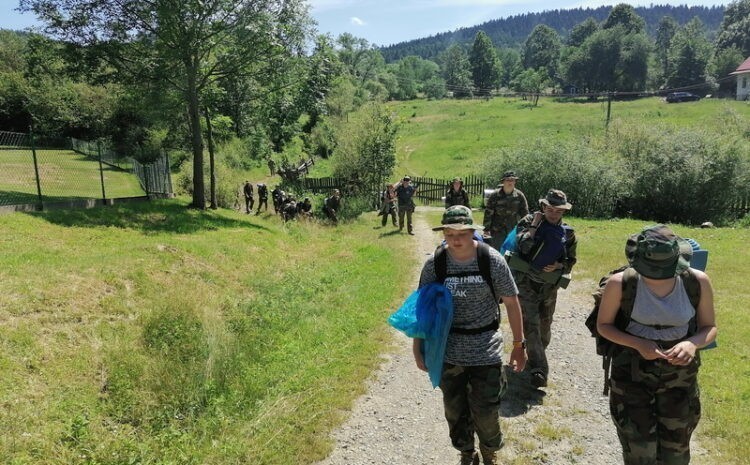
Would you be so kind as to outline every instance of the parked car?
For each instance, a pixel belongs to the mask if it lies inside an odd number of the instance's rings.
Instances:
[[[666,97],[666,102],[671,103],[676,103],[690,101],[696,101],[700,100],[701,96],[688,92],[675,92],[669,93]]]

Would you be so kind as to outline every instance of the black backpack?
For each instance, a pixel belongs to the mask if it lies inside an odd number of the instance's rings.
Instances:
[[[614,326],[622,331],[626,330],[630,322],[636,294],[638,273],[631,267],[626,265],[611,271],[600,279],[598,288],[592,295],[594,299],[594,306],[586,320],[585,324],[595,339],[597,354],[603,356],[602,365],[604,372],[604,384],[603,395],[608,395],[610,384],[610,368],[613,357],[621,346],[601,336],[596,329],[599,309],[604,289],[609,279],[615,274],[623,272],[622,287],[622,296],[619,310],[615,318]],[[691,269],[687,269],[681,275],[686,292],[693,307],[697,309],[700,299],[700,284]],[[689,323],[688,335],[693,335],[696,331],[697,326],[695,316]]]

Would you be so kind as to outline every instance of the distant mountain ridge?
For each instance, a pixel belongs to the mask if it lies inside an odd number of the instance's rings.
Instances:
[[[537,25],[544,24],[554,29],[564,38],[568,36],[573,27],[591,17],[600,22],[607,18],[613,6],[602,6],[595,8],[581,8],[566,10],[554,10],[535,13],[526,13],[489,21],[476,26],[461,28],[454,31],[437,34],[433,36],[403,42],[379,48],[387,62],[393,62],[410,55],[416,55],[426,59],[434,59],[441,52],[454,43],[471,45],[477,32],[481,30],[488,34],[496,47],[510,48],[520,46]],[[697,16],[701,20],[712,38],[718,30],[723,18],[725,6],[706,7],[702,6],[687,6],[653,5],[649,7],[635,7],[635,12],[645,20],[648,34],[653,37],[660,21],[664,16],[672,16],[681,26]]]

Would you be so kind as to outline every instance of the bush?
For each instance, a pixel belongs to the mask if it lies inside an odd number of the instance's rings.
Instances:
[[[536,208],[537,200],[543,197],[550,188],[556,188],[564,191],[574,206],[572,211],[575,216],[602,217],[610,217],[615,213],[616,200],[624,188],[624,180],[619,172],[611,168],[612,160],[596,142],[578,141],[562,141],[552,138],[540,138],[532,145],[511,149],[504,149],[497,153],[489,156],[480,168],[482,173],[494,173],[488,180],[488,184],[492,186],[499,185],[502,171],[513,170],[520,176],[518,187],[525,193],[531,210]]]
[[[628,173],[629,194],[625,202],[632,214],[638,218],[667,222],[694,224],[710,221],[719,224],[728,220],[737,197],[747,195],[746,183],[748,168],[746,141],[725,134],[720,136],[703,131],[694,131],[638,126],[622,126],[617,128],[613,149],[622,161],[620,165],[624,172]]]

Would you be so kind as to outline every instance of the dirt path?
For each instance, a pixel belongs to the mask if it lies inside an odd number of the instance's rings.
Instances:
[[[602,381],[601,359],[594,352],[592,340],[583,323],[591,305],[590,291],[593,284],[573,281],[568,289],[560,292],[553,327],[553,340],[548,350],[550,361],[550,385],[542,391],[530,387],[524,374],[510,376],[509,389],[503,400],[501,411],[506,446],[499,452],[502,464],[615,465],[622,463],[619,443],[608,413],[607,399],[601,395]],[[331,456],[318,465],[357,465],[382,464],[425,465],[458,463],[458,454],[451,446],[443,413],[441,392],[431,387],[426,375],[415,367],[411,353],[411,340],[394,331],[398,346],[397,351],[386,355],[380,369],[369,382],[368,392],[357,401],[349,419],[334,435],[337,445]],[[434,251],[437,241],[422,215],[415,214],[415,244],[421,265],[426,257]],[[693,445],[694,462],[700,463],[705,451]],[[419,274],[416,269],[413,274],[416,283]],[[505,335],[509,335],[509,329],[504,326]]]

